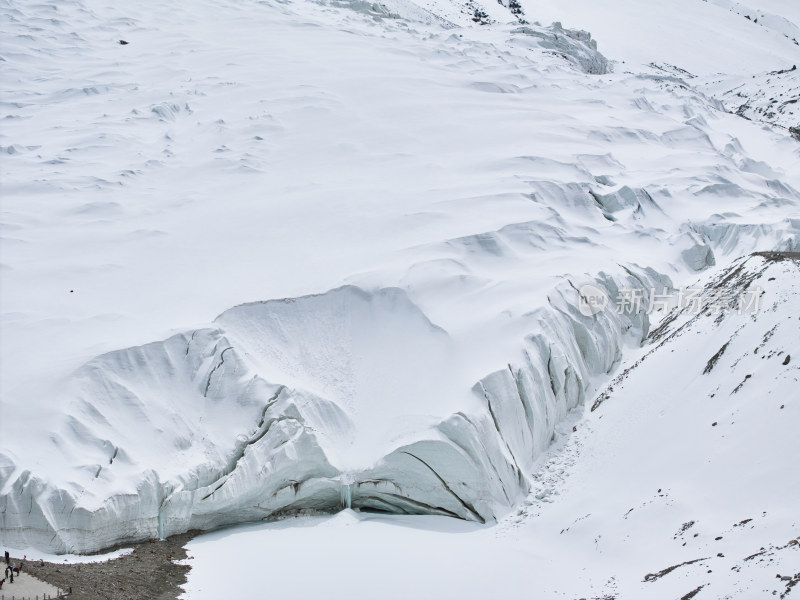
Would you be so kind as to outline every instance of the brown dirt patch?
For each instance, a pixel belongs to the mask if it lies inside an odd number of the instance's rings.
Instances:
[[[70,564],[45,561],[43,567],[31,560],[26,561],[26,567],[27,572],[39,579],[62,589],[73,589],[69,600],[140,600],[146,598],[152,600],[176,600],[183,591],[179,586],[186,582],[186,576],[190,568],[173,562],[186,558],[186,550],[182,547],[199,532],[190,532],[161,540],[156,540],[135,544],[126,544],[107,549],[104,553],[120,548],[135,547],[132,553],[106,562],[78,564]],[[20,557],[12,557],[12,564],[19,563]]]

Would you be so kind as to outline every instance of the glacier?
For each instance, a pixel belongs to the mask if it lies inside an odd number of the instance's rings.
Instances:
[[[527,494],[534,461],[549,444],[559,421],[583,401],[590,381],[610,371],[620,359],[623,334],[643,337],[648,332],[646,314],[583,316],[578,309],[578,292],[567,283],[550,296],[553,308],[528,316],[540,325],[520,337],[519,359],[473,383],[459,381],[457,348],[447,332],[433,324],[400,288],[389,288],[368,292],[351,285],[319,295],[242,305],[220,314],[212,327],[179,334],[166,340],[99,356],[76,371],[65,385],[60,401],[69,403],[64,428],[50,436],[52,467],[69,476],[64,487],[54,486],[4,457],[8,490],[3,497],[3,535],[13,543],[73,552],[98,550],[119,542],[166,536],[191,529],[211,529],[231,523],[346,508],[369,509],[402,514],[437,514],[485,522],[505,513]],[[630,274],[628,284],[646,290],[668,281],[646,271]],[[611,293],[612,280],[595,280]]]
[[[397,514],[443,515],[492,524],[516,509],[535,487],[534,474],[568,416],[581,410],[652,331],[647,306],[654,291],[675,290],[705,269],[723,268],[755,251],[800,251],[800,150],[788,134],[794,103],[772,117],[731,105],[739,59],[782,93],[796,89],[796,70],[771,76],[773,61],[795,58],[797,48],[783,33],[759,28],[759,52],[685,58],[686,69],[670,66],[666,53],[638,66],[611,59],[603,50],[622,51],[629,40],[599,34],[564,7],[564,24],[538,25],[535,6],[485,5],[482,26],[462,4],[249,2],[237,7],[205,1],[167,11],[150,3],[125,8],[78,0],[56,7],[5,0],[3,66],[8,74],[2,144],[3,238],[2,442],[0,446],[0,538],[6,545],[85,553],[120,543],[259,520],[353,509]],[[581,314],[579,288],[588,282],[616,299],[622,290],[638,290],[644,303],[635,312]],[[751,106],[771,101],[750,81]]]

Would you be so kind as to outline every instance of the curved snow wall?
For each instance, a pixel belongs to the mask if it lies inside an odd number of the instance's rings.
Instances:
[[[593,380],[610,373],[619,360],[624,337],[645,338],[649,324],[645,313],[620,314],[610,309],[589,317],[578,312],[578,290],[567,280],[548,295],[549,306],[532,312],[537,328],[521,335],[519,355],[464,389],[449,384],[447,368],[454,348],[449,334],[431,322],[400,288],[369,292],[349,286],[315,296],[243,305],[223,313],[212,327],[174,336],[167,340],[103,355],[86,364],[65,385],[61,402],[71,403],[63,427],[51,436],[54,476],[32,472],[9,456],[0,455],[0,513],[3,542],[16,546],[32,546],[59,552],[91,552],[119,543],[293,514],[340,510],[343,505],[403,514],[436,514],[483,522],[498,518],[526,495],[535,460],[551,444],[556,426],[569,410],[582,403]],[[651,270],[632,271],[617,280],[604,274],[592,282],[614,298],[619,286],[641,289],[646,299],[650,289],[670,283]]]

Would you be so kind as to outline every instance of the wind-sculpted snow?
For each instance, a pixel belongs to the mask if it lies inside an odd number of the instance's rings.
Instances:
[[[105,5],[79,0],[52,6],[5,1],[4,42],[3,227],[2,445],[0,449],[0,536],[5,544],[80,551],[197,528],[343,508],[446,515],[479,522],[496,520],[526,496],[537,460],[552,442],[559,423],[613,374],[627,346],[639,346],[649,330],[646,302],[654,289],[678,287],[693,273],[755,251],[800,248],[798,147],[791,137],[728,113],[678,70],[609,63],[588,33],[513,13],[513,3],[488,5],[485,27],[454,3],[372,5],[304,2],[206,2],[165,8],[157,4]],[[625,290],[641,291],[643,304],[634,311],[582,315],[578,289],[591,282],[613,301]]]

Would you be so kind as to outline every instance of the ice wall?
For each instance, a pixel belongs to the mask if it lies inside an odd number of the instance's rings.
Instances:
[[[65,384],[63,401],[70,404],[62,426],[50,439],[55,476],[44,477],[19,467],[3,455],[0,503],[5,542],[63,551],[92,551],[118,543],[308,511],[333,511],[342,508],[343,486],[350,506],[393,512],[440,514],[484,522],[496,519],[527,493],[532,464],[553,438],[555,426],[569,410],[582,402],[591,380],[612,370],[626,335],[642,338],[648,329],[647,315],[607,311],[588,317],[579,313],[577,291],[566,281],[550,293],[550,308],[536,310],[537,331],[520,332],[519,357],[475,382],[466,381],[453,363],[449,372],[440,370],[455,350],[447,332],[430,322],[402,290],[393,287],[369,292],[349,285],[320,295],[243,305],[223,313],[212,327],[174,336],[167,340],[103,355],[84,366]],[[617,285],[647,288],[670,283],[649,270],[618,281],[604,275],[593,282],[613,296]],[[438,380],[441,385],[418,385]]]

